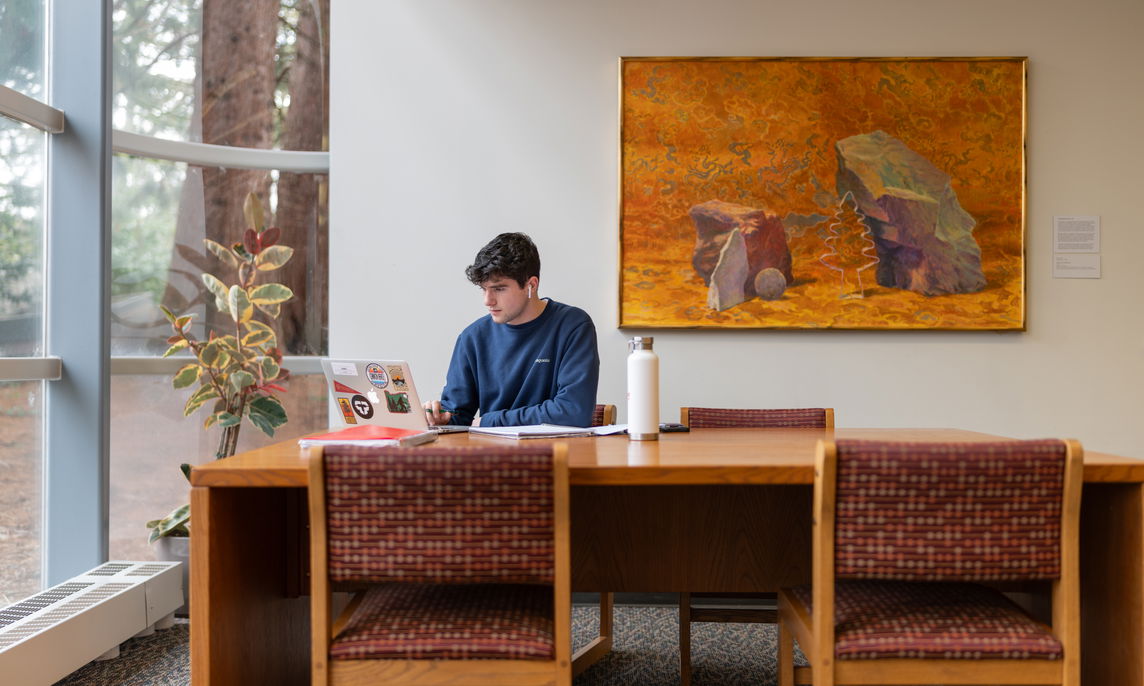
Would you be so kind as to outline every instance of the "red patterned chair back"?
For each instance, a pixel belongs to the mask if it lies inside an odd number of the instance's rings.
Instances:
[[[551,444],[519,447],[477,448],[378,448],[331,446],[325,449],[329,577],[334,582],[490,583],[553,583],[554,570],[554,506],[553,451]]]
[[[835,575],[839,578],[933,581],[1057,579],[1061,572],[1061,520],[1067,445],[1061,440],[937,443],[837,440],[834,540]]]
[[[606,404],[596,404],[594,410],[592,420],[590,426],[602,426],[614,423],[615,417],[615,406]]]
[[[682,409],[682,422],[693,428],[833,428],[833,411],[822,408],[790,409],[735,409],[691,407]]]

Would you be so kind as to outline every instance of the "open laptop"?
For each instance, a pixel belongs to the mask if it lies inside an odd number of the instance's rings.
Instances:
[[[336,414],[346,426],[366,424],[445,433],[467,431],[470,427],[453,425],[441,426],[430,426],[412,378],[408,363],[401,360],[348,360],[324,358],[321,362],[332,402],[336,407]]]

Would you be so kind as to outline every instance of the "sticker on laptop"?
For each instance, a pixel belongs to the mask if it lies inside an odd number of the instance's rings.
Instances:
[[[386,388],[389,383],[389,379],[388,375],[382,366],[374,363],[367,365],[365,371],[366,377],[370,384],[378,388]]]
[[[403,375],[402,367],[399,364],[394,366],[388,366],[387,369],[392,383],[395,390],[405,390],[407,385]]]
[[[396,393],[392,393],[384,391],[388,410],[391,413],[411,413],[411,408],[407,393],[402,392]]]
[[[342,376],[356,376],[357,372],[356,365],[349,362],[331,362],[331,368],[332,374]]]
[[[334,391],[340,393],[344,393],[352,395],[356,395],[360,393],[359,392],[335,380],[333,383],[334,387]]]
[[[337,400],[339,408],[342,412],[345,423],[350,424],[356,424],[357,422],[352,409],[351,408],[350,399],[338,396]]]
[[[366,420],[370,419],[374,415],[374,410],[372,405],[366,397],[361,395],[355,395],[349,400],[354,413]]]

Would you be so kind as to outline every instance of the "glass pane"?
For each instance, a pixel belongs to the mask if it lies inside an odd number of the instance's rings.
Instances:
[[[43,354],[42,314],[43,302],[43,212],[46,134],[31,127],[0,116],[0,356],[37,356]]]
[[[150,0],[114,0],[114,128],[159,137],[241,147],[310,150],[327,150],[328,56],[329,0],[169,0],[157,3]]]
[[[242,206],[247,192],[256,192],[267,209],[266,224],[281,228],[280,244],[294,249],[293,257],[279,270],[259,271],[256,283],[279,282],[289,287],[295,296],[283,305],[276,321],[259,311],[255,317],[277,328],[280,347],[288,354],[325,354],[326,345],[326,176],[197,167],[181,163],[116,156],[113,162],[112,220],[112,355],[162,355],[171,331],[158,306],[162,303],[177,314],[195,314],[193,334],[203,340],[208,328],[218,334],[233,333],[233,321],[219,313],[200,276],[208,271],[229,286],[237,282],[237,269],[226,266],[204,246],[204,237],[226,246],[242,241],[246,224]]]
[[[43,381],[0,382],[0,608],[41,590],[41,541],[42,415]]]
[[[42,101],[45,97],[44,78],[44,65],[46,24],[45,7],[47,3],[42,0],[4,0],[0,5],[0,84]]]
[[[202,430],[203,411],[185,419],[181,410],[192,389],[172,390],[170,377],[153,375],[115,375],[111,381],[111,450],[110,559],[144,560],[152,558],[145,521],[160,518],[188,501],[188,485],[178,468],[181,463],[199,464],[210,460],[216,452],[219,429]],[[240,433],[238,450],[243,451],[325,429],[328,425],[325,379],[319,374],[294,376],[284,384],[288,392],[278,394],[287,412],[288,422],[270,438],[245,421]]]

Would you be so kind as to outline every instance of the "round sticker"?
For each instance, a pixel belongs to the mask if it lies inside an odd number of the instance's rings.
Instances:
[[[388,386],[389,378],[384,368],[380,364],[373,363],[368,365],[365,370],[366,376],[369,382],[375,387],[384,389]]]
[[[364,395],[354,395],[350,400],[350,404],[353,410],[356,414],[364,419],[370,419],[374,413],[373,407],[369,400]]]

